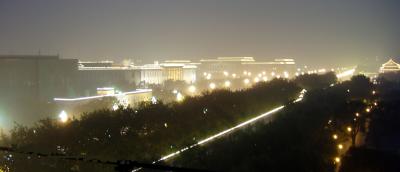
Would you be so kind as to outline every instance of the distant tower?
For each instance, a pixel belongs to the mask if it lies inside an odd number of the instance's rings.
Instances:
[[[379,72],[382,73],[395,72],[399,72],[400,70],[400,65],[397,63],[392,59],[389,60],[389,61],[383,64],[382,65],[380,68]]]

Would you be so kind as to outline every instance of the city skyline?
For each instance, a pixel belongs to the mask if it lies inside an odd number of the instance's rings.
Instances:
[[[106,59],[119,61],[125,59],[143,60],[149,62],[160,59],[184,59],[195,60],[223,56],[250,56],[262,61],[277,58],[293,58],[308,64],[319,65],[326,63],[335,63],[339,65],[357,64],[368,59],[379,58],[384,61],[389,58],[397,57],[400,52],[398,48],[400,24],[397,20],[399,2],[389,0],[381,1],[344,1],[324,2],[308,0],[304,1],[248,1],[244,2],[238,1],[200,1],[120,1],[53,1],[43,0],[31,2],[27,1],[6,1],[0,2],[0,18],[4,26],[0,34],[0,54],[38,54],[59,54],[65,58],[76,58],[90,60],[101,60]]]

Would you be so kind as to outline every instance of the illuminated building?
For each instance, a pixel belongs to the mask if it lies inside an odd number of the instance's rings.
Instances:
[[[113,64],[115,63],[111,61],[85,62],[80,62],[79,63],[77,80],[76,84],[76,88],[78,88],[80,94],[77,95],[83,96],[87,96],[91,95],[96,94],[96,88],[103,87],[113,87],[123,91],[130,90],[134,89],[136,87],[135,76],[135,72],[131,66],[125,66]]]
[[[153,63],[155,64],[146,64],[142,66],[136,66],[134,67],[136,71],[135,74],[135,79],[136,83],[141,84],[162,84],[164,80],[163,77],[163,71],[162,67],[158,64],[158,62]]]
[[[378,72],[382,73],[395,72],[399,72],[400,70],[400,65],[393,60],[391,58],[389,61],[381,65],[383,66],[380,67],[380,71]]]
[[[392,59],[389,60],[389,61],[385,63],[380,67],[379,74],[378,76],[386,79],[387,80],[398,82],[400,81],[400,65],[397,63]]]
[[[159,64],[161,63],[156,62],[153,64],[148,64],[141,66],[134,66],[134,70],[135,69],[137,73],[136,74],[137,77],[135,78],[138,83],[151,84],[162,84],[164,81],[169,80],[175,80],[173,81],[181,80],[186,82],[187,83],[194,83],[196,80],[196,72],[197,66],[193,64],[187,63],[176,63],[176,61],[166,61],[168,62]]]
[[[274,61],[266,62],[244,62],[242,63],[244,67],[244,68],[253,70],[254,72],[263,71],[274,71],[277,73],[282,73],[282,75],[285,71],[287,72],[294,73],[296,70],[295,62],[294,59],[274,59]]]
[[[200,67],[201,71],[198,72],[207,72],[212,74],[215,75],[219,73],[222,75],[225,71],[232,71],[241,70],[242,68],[242,62],[253,62],[255,61],[253,57],[219,57],[215,59],[201,59],[200,62],[201,63]]]
[[[204,73],[204,72],[212,74],[214,79],[222,79],[226,77],[230,73],[243,73],[243,75],[247,75],[264,73],[268,72],[269,73],[273,72],[284,76],[289,76],[290,73],[294,75],[294,73],[296,70],[295,63],[294,59],[285,58],[279,59],[274,59],[273,61],[263,62],[256,61],[253,57],[219,57],[215,59],[204,59],[200,60],[201,65],[199,65],[199,73]],[[285,75],[284,72],[288,73]]]
[[[105,92],[99,92],[99,94],[95,96],[91,96],[70,98],[55,98],[53,99],[59,109],[61,109],[65,111],[69,114],[73,116],[78,117],[83,113],[105,108],[109,109],[113,108],[113,105],[120,105],[124,107],[128,106],[133,107],[137,106],[140,102],[145,101],[151,101],[152,97],[152,89],[138,89],[134,91],[114,93],[108,92],[110,94],[102,94]],[[115,90],[112,88],[107,88],[104,90]]]

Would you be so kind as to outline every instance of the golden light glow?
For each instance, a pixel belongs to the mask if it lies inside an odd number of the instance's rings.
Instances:
[[[250,80],[246,78],[245,80],[244,78],[244,82],[246,85],[250,83]]]
[[[359,117],[359,113],[355,113],[355,116]]]
[[[341,160],[340,157],[335,157],[334,160],[336,163],[340,163]]]
[[[181,93],[177,93],[176,99],[178,102],[183,101],[184,97]]]
[[[115,104],[112,106],[112,108],[114,111],[118,110],[119,107],[117,103],[113,103]]]
[[[231,86],[231,82],[229,81],[225,81],[224,86],[226,87],[230,87]]]
[[[350,132],[352,131],[352,128],[351,127],[347,127],[347,131]]]
[[[209,80],[211,79],[212,75],[211,74],[207,74],[206,79]]]
[[[334,140],[337,140],[338,139],[338,135],[336,134],[335,134],[332,136]]]
[[[63,110],[62,110],[59,115],[58,117],[59,117],[60,122],[64,123],[68,121],[68,114]]]
[[[209,86],[210,89],[215,89],[216,88],[216,84],[214,83],[210,83]]]
[[[196,91],[196,87],[193,85],[192,85],[188,87],[188,91],[191,93],[195,93]]]
[[[338,144],[338,149],[341,149],[339,150],[343,149],[343,145],[342,144]]]
[[[255,84],[256,83],[260,81],[258,77],[255,77],[254,80]]]
[[[222,73],[226,76],[228,76],[230,74],[226,71],[225,71]]]
[[[263,78],[263,82],[264,80],[266,82],[268,79],[265,75]]]
[[[283,71],[285,72],[282,74],[284,74],[284,78],[289,78],[289,73],[287,71]]]
[[[370,108],[366,108],[366,112],[370,112]]]

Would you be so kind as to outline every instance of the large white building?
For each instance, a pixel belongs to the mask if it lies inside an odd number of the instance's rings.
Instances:
[[[126,65],[117,65],[110,61],[102,61],[98,62],[79,62],[79,70],[80,80],[83,85],[87,87],[89,85],[93,92],[95,87],[118,87],[129,88],[129,85],[133,86],[138,85],[157,84],[161,84],[167,80],[181,80],[187,83],[194,83],[196,80],[196,72],[197,66],[189,61],[167,61],[164,63],[158,63],[157,61],[152,64],[148,64],[140,65],[136,66],[132,64]]]
[[[162,84],[164,81],[169,80],[175,80],[173,81],[181,80],[186,82],[187,83],[192,83],[196,82],[196,72],[197,66],[193,64],[184,63],[170,62],[166,61],[168,62],[159,64],[161,63],[156,62],[153,64],[148,64],[141,66],[134,66],[134,68],[137,72],[135,76],[137,83],[150,84]]]

